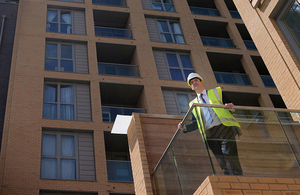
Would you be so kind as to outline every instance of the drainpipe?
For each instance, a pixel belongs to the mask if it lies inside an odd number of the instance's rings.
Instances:
[[[0,46],[1,48],[1,44],[3,35],[4,26],[4,23],[6,16],[7,15],[2,15],[2,22],[0,34]]]

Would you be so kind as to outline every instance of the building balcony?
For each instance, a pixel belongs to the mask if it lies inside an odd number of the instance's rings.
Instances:
[[[252,85],[249,78],[247,74],[236,73],[218,72],[214,72],[214,74],[218,83],[226,84],[243,85]]]
[[[129,116],[133,114],[131,113],[146,113],[146,110],[144,109],[136,108],[118,107],[102,106],[102,114],[103,122],[114,122],[116,118],[117,115],[125,115]]]
[[[260,75],[261,78],[266,88],[267,87],[276,87],[276,86],[271,76],[269,75]]]
[[[244,43],[247,49],[252,50],[257,50],[257,49],[253,41],[245,40],[244,39]]]
[[[240,127],[242,134],[235,137],[238,153],[238,157],[242,170],[242,175],[231,175],[230,180],[226,173],[223,172],[214,155],[202,138],[199,129],[188,133],[184,133],[177,128],[177,124],[182,121],[184,125],[191,122],[191,114],[192,110],[195,106],[221,108],[226,108],[222,105],[194,104],[187,112],[183,119],[181,116],[140,114],[134,113],[128,126],[124,127],[127,132],[128,142],[133,173],[134,183],[140,183],[145,182],[141,187],[144,189],[151,189],[153,194],[161,195],[164,194],[202,194],[201,190],[206,191],[206,184],[210,187],[212,194],[228,191],[228,187],[221,187],[227,184],[230,189],[231,182],[240,183],[244,183],[245,185],[236,185],[234,190],[243,193],[243,191],[252,188],[245,188],[246,185],[250,185],[245,181],[251,181],[251,183],[263,184],[269,186],[270,183],[264,183],[264,181],[274,181],[274,184],[286,181],[295,184],[296,178],[300,178],[300,165],[299,161],[300,155],[299,131],[300,127],[299,118],[300,110],[295,110],[255,107],[235,106],[234,116]],[[264,193],[268,193],[272,194],[272,188],[270,184],[270,188],[264,188]],[[207,140],[218,139],[222,141],[222,138],[216,138],[208,137]],[[142,189],[136,189],[136,194],[140,193]],[[142,163],[138,160],[132,159],[143,159]],[[210,183],[217,183],[214,185],[208,185]]]
[[[130,161],[125,161],[111,160],[107,160],[107,167],[108,181],[127,182],[133,182],[133,178],[132,174],[131,163]]]
[[[110,37],[121,38],[131,39],[132,37],[132,35],[131,30],[127,29],[113,28],[103,27],[95,26],[95,35],[98,36]]]
[[[207,37],[201,36],[201,38],[203,45],[208,46],[225,47],[230,48],[234,48],[236,47],[233,42],[232,39],[222,38],[211,37]]]
[[[241,17],[238,11],[229,10],[230,14],[231,14],[232,18],[241,19]]]
[[[103,5],[118,6],[122,7],[126,7],[126,1],[124,0],[92,0],[93,5],[94,4]]]
[[[98,73],[104,75],[111,75],[120,76],[135,77],[139,77],[139,69],[137,65],[116,64],[114,63],[106,63],[98,62]]]
[[[204,15],[215,16],[220,16],[219,10],[215,9],[208,8],[194,7],[190,6],[191,13],[194,14]]]

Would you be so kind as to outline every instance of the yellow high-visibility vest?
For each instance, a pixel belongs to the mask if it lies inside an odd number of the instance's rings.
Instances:
[[[233,126],[240,127],[239,123],[237,122],[229,110],[222,108],[212,108],[221,122],[224,126]],[[207,93],[209,100],[210,104],[212,104],[223,105],[222,98],[222,91],[220,87],[216,87],[218,88],[211,89],[207,91]],[[197,124],[200,132],[202,136],[203,141],[207,140],[206,139],[206,136],[204,127],[201,115],[201,109],[198,105],[197,107],[194,107],[193,111],[192,111],[197,121]],[[189,103],[190,108],[191,107],[193,103],[199,103],[198,98],[197,96],[194,100]]]

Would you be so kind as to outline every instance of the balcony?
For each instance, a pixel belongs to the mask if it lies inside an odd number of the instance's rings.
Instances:
[[[115,6],[126,7],[126,1],[124,0],[92,0],[93,5],[94,4],[103,5]]]
[[[102,106],[102,114],[103,122],[114,122],[116,118],[117,115],[125,115],[129,116],[133,114],[131,113],[146,113],[146,110],[144,109],[136,108],[118,107]]]
[[[214,72],[214,74],[218,83],[228,84],[243,85],[252,85],[249,78],[247,74],[236,73],[218,72]]]
[[[253,41],[245,40],[244,39],[244,43],[247,49],[252,50],[257,50],[257,49]]]
[[[238,11],[229,10],[230,14],[231,14],[232,18],[241,19],[241,17]]]
[[[124,38],[131,39],[132,37],[132,35],[131,30],[128,29],[114,28],[103,27],[95,26],[95,35],[98,36],[111,37],[120,38]]]
[[[269,75],[260,75],[261,78],[266,88],[267,87],[276,87],[276,86],[271,76]]]
[[[125,161],[111,160],[107,160],[107,165],[108,181],[127,182],[133,182],[133,178],[132,174],[131,163],[130,161]]]
[[[224,47],[231,48],[235,48],[235,46],[232,40],[232,39],[223,38],[207,37],[201,36],[201,38],[203,45],[208,46]]]
[[[114,63],[105,63],[99,62],[98,65],[98,74],[107,75],[125,76],[132,77],[139,77],[139,69],[137,65],[116,64]]]
[[[208,8],[194,7],[190,6],[191,13],[194,14],[204,15],[215,16],[220,16],[219,10],[215,9]]]

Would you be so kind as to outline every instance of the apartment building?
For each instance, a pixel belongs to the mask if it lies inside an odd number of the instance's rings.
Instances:
[[[271,76],[232,0],[23,0],[18,2],[18,14],[12,60],[1,151],[0,174],[0,194],[44,195],[55,194],[70,194],[127,195],[136,193],[133,181],[127,137],[110,133],[117,114],[126,115],[140,113],[181,116],[185,114],[188,108],[188,103],[195,96],[186,83],[186,77],[191,72],[198,72],[203,78],[206,89],[221,86],[225,93],[236,105],[270,107],[285,107]]]

